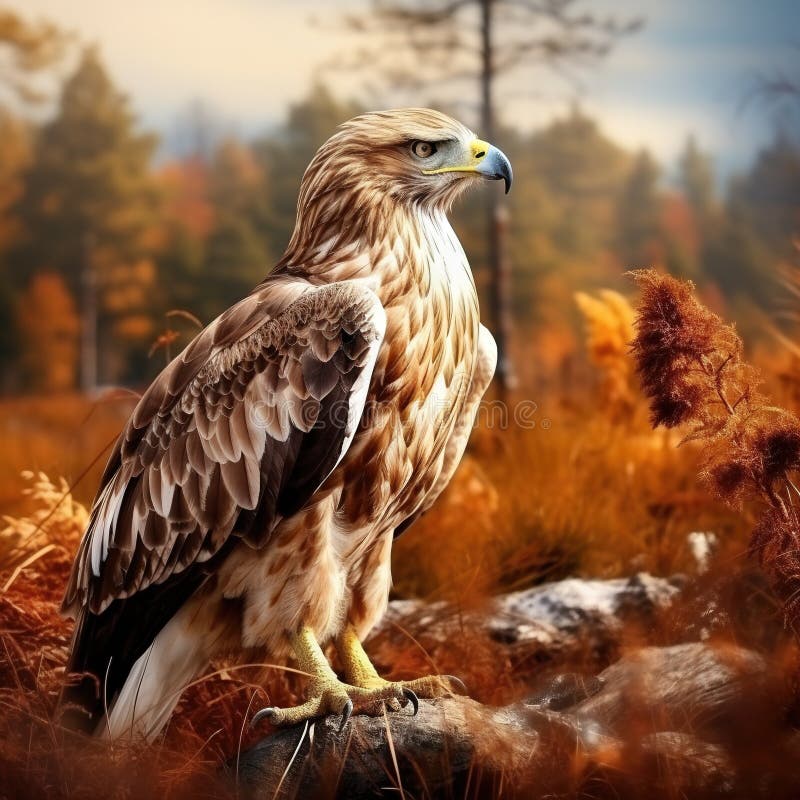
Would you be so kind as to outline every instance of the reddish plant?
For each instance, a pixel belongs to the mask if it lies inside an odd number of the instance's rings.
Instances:
[[[693,427],[683,441],[704,440],[705,450],[701,475],[719,497],[736,509],[747,499],[762,501],[763,511],[751,537],[750,550],[759,559],[784,604],[786,620],[800,637],[800,523],[793,499],[800,496],[791,475],[800,467],[800,420],[786,410],[770,405],[768,399],[758,391],[760,379],[756,370],[742,359],[743,345],[735,330],[697,301],[693,285],[649,270],[633,273],[642,293],[635,325],[636,335],[631,346],[644,391],[650,402],[652,424],[672,427],[686,423]]]

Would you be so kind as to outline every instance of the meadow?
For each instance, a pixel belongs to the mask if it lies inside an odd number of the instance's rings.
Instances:
[[[448,614],[465,614],[483,608],[493,595],[567,577],[610,578],[645,572],[660,576],[682,576],[687,583],[679,602],[645,628],[631,623],[610,648],[548,654],[534,661],[500,658],[498,644],[467,624],[444,646],[418,625],[413,632],[383,629],[367,644],[382,672],[391,677],[412,676],[431,667],[461,676],[479,702],[500,705],[529,695],[546,677],[570,670],[593,675],[621,655],[642,646],[698,639],[710,596],[718,606],[711,638],[720,648],[730,643],[756,648],[791,682],[798,650],[785,626],[782,605],[747,549],[759,506],[750,504],[733,511],[697,480],[705,447],[693,441],[678,447],[683,433],[650,427],[648,405],[639,388],[629,346],[633,311],[619,295],[603,293],[579,299],[587,319],[584,384],[548,389],[521,426],[512,410],[527,399],[510,398],[508,417],[497,416],[497,399],[488,401],[489,413],[479,414],[470,448],[454,481],[434,509],[397,542],[393,553],[394,597],[447,602]],[[103,452],[132,408],[129,395],[87,399],[75,394],[9,400],[2,405],[5,528],[0,535],[3,568],[0,572],[0,702],[3,706],[0,755],[5,797],[88,797],[207,796],[221,790],[219,767],[261,737],[245,725],[252,708],[264,702],[287,703],[300,697],[303,682],[279,665],[268,665],[257,652],[241,662],[220,663],[187,690],[162,742],[149,749],[71,739],[53,716],[72,624],[56,612],[72,557],[87,519],[87,509],[104,460]],[[687,536],[693,531],[712,531],[719,545],[702,575]],[[760,364],[767,383],[786,395],[784,374],[791,357],[775,350]],[[576,766],[575,793],[580,794],[580,771]],[[109,780],[121,787],[108,794]]]

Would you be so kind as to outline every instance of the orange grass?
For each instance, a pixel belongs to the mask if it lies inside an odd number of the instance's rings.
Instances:
[[[693,530],[714,530],[727,545],[746,549],[747,520],[707,496],[697,485],[698,447],[689,445],[676,450],[678,437],[669,432],[650,430],[643,413],[624,427],[592,414],[591,407],[577,411],[554,404],[541,405],[551,424],[545,429],[479,430],[457,480],[433,510],[396,543],[394,561],[395,590],[398,595],[450,599],[469,607],[493,592],[523,588],[542,581],[572,576],[617,577],[644,570],[663,576],[694,568],[685,536]]]
[[[78,394],[70,394],[13,398],[0,400],[0,511],[7,513],[18,510],[24,481],[20,478],[23,471],[42,471],[52,476],[61,475],[71,484],[80,479],[75,495],[87,504],[93,497],[110,448],[135,405],[138,395],[127,390],[111,390],[92,401]]]
[[[396,543],[394,555],[395,595],[451,600],[457,631],[448,642],[437,642],[422,626],[390,627],[367,643],[380,671],[389,678],[410,677],[435,670],[460,674],[477,700],[499,704],[523,697],[544,675],[567,669],[596,672],[619,654],[619,647],[681,641],[702,612],[691,603],[711,586],[729,612],[727,626],[713,634],[781,654],[787,652],[778,603],[752,568],[742,572],[749,521],[747,510],[736,514],[697,490],[695,476],[700,453],[690,445],[676,450],[672,434],[648,430],[646,407],[640,402],[623,421],[609,413],[594,391],[584,388],[565,396],[538,397],[533,428],[480,425],[459,476],[437,506]],[[200,797],[225,795],[219,767],[266,733],[246,730],[248,716],[263,703],[287,704],[300,697],[303,679],[277,667],[248,667],[220,664],[186,691],[161,743],[152,748],[122,747],[68,737],[52,719],[72,624],[56,613],[85,512],[70,495],[61,511],[43,515],[42,497],[60,499],[60,484],[40,496],[24,497],[16,469],[32,465],[75,479],[113,436],[131,405],[128,400],[94,406],[78,397],[60,398],[11,401],[0,406],[0,421],[13,436],[0,461],[0,473],[14,486],[5,493],[20,516],[6,526],[20,531],[47,518],[40,531],[0,564],[0,589],[26,558],[48,543],[54,546],[23,568],[0,596],[0,771],[3,793],[10,797]],[[543,666],[540,655],[517,657],[458,616],[481,605],[488,595],[570,575],[613,577],[644,569],[663,575],[694,568],[685,540],[690,530],[714,530],[724,543],[717,567],[683,603],[645,629],[631,625],[611,650],[550,655]],[[79,500],[90,498],[105,459],[101,457],[75,492]],[[258,664],[260,653],[246,659]]]

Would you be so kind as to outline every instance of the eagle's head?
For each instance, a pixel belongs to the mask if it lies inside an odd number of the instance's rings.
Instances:
[[[481,179],[503,179],[507,192],[512,182],[512,170],[508,158],[496,147],[479,139],[465,126],[442,113],[428,109],[411,108],[368,113],[356,117],[341,125],[337,132],[319,149],[305,172],[300,190],[295,230],[281,264],[309,264],[355,242],[373,242],[385,236],[392,222],[397,222],[409,214],[415,221],[422,214],[446,211],[458,195]]]
[[[503,179],[507,192],[512,182],[512,170],[508,158],[495,146],[478,138],[463,124],[438,111],[419,107],[367,113],[349,120],[320,148],[304,176],[301,198],[317,196],[322,192],[353,189],[361,203],[389,198],[394,202],[447,207],[466,188],[478,179]]]

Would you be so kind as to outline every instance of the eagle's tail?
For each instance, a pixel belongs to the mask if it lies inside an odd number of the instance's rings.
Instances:
[[[209,658],[205,646],[205,633],[185,623],[180,612],[158,634],[151,645],[135,662],[118,695],[95,731],[97,735],[114,739],[124,737],[154,739],[167,723],[184,689],[207,665]]]
[[[78,677],[65,684],[60,700],[62,724],[70,728],[109,738],[130,737],[153,739],[162,730],[186,685],[204,669],[216,652],[225,632],[198,595],[179,606],[166,587],[154,586],[130,598],[118,600],[98,615],[84,609],[79,609],[67,672]]]

